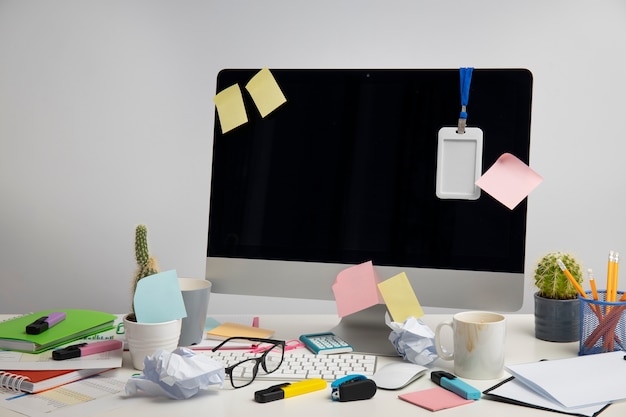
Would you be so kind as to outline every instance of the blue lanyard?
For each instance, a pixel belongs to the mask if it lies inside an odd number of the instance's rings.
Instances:
[[[467,67],[465,68],[460,68],[460,82],[461,104],[461,111],[459,116],[459,120],[458,133],[464,133],[467,116],[467,112],[466,111],[469,99],[469,95],[471,80],[473,69],[472,67]]]

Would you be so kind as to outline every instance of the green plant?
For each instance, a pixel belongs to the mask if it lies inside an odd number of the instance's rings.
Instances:
[[[578,292],[566,276],[557,263],[560,258],[567,269],[580,285],[583,280],[583,269],[580,262],[572,255],[568,253],[558,251],[556,252],[550,252],[543,256],[537,263],[534,274],[535,285],[538,289],[538,295],[545,298],[564,300],[577,298]]]
[[[136,227],[135,234],[135,256],[137,264],[137,269],[133,280],[132,293],[133,297],[138,283],[142,278],[155,274],[159,272],[158,264],[155,258],[150,256],[148,248],[147,233],[147,228],[145,224],[141,224]]]

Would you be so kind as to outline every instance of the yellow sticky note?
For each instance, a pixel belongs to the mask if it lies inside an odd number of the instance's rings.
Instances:
[[[257,73],[246,85],[246,89],[250,94],[263,118],[287,101],[278,84],[269,69],[265,68]]]
[[[214,98],[214,102],[218,112],[222,133],[226,133],[231,130],[247,122],[248,120],[244,104],[241,90],[238,84],[234,84],[218,93]]]
[[[386,304],[388,310],[392,317],[393,321],[398,322],[403,322],[409,317],[413,317],[418,318],[424,315],[423,310],[415,294],[405,273],[403,272],[378,284],[379,290]]]

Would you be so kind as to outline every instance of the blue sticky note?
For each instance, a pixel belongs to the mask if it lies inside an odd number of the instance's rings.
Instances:
[[[208,316],[205,322],[204,330],[207,331],[211,330],[222,324],[222,323],[214,318]]]
[[[171,270],[149,276],[142,279],[138,282],[134,297],[134,307],[137,321],[143,323],[156,323],[179,319],[186,317],[187,315],[176,271]]]

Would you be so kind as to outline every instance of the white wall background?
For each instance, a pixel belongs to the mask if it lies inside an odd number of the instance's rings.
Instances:
[[[395,68],[524,67],[535,74],[530,165],[546,179],[529,197],[527,248],[527,293],[522,312],[532,312],[531,266],[544,251],[560,249],[574,252],[601,277],[605,272],[608,250],[626,251],[625,179],[626,43],[626,2],[620,0],[587,1],[583,0],[434,0],[319,0],[307,2],[290,0],[97,0],[66,0],[46,1],[0,0],[0,314],[58,307],[91,308],[123,313],[129,309],[130,278],[134,270],[133,235],[137,223],[148,224],[151,249],[164,269],[176,269],[180,276],[204,276],[216,72],[225,67]],[[331,303],[278,303],[270,299],[212,296],[211,312],[334,311]]]

